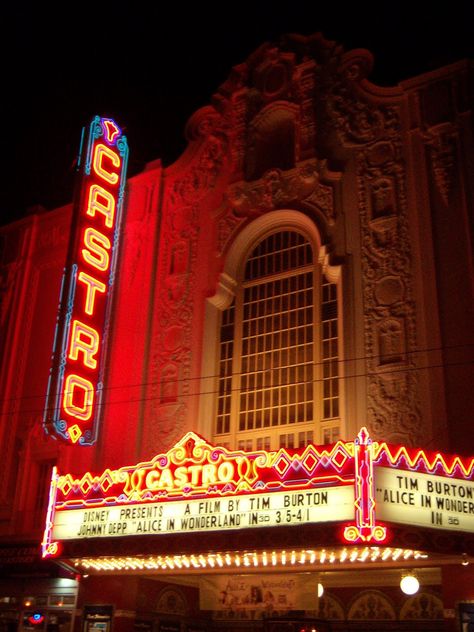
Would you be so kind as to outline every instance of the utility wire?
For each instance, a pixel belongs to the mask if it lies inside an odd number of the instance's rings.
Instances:
[[[474,365],[474,360],[462,362],[445,364],[434,364],[417,367],[401,367],[390,370],[385,369],[381,372],[374,371],[342,376],[335,376],[328,378],[317,378],[310,380],[294,382],[288,382],[274,386],[269,386],[258,389],[248,389],[236,388],[227,390],[223,395],[229,395],[235,392],[244,393],[251,393],[262,392],[278,388],[309,384],[321,383],[328,379],[348,380],[366,377],[381,376],[420,371],[425,370],[459,366]],[[157,400],[161,400],[161,395],[156,396],[131,398],[114,401],[101,401],[101,406],[105,407],[106,405],[113,406],[120,404],[135,403],[142,403]],[[219,390],[211,390],[177,394],[176,402],[183,398],[200,396],[219,395]],[[15,409],[1,413],[1,416],[5,416],[19,412],[22,414],[42,414],[45,408],[25,410]],[[50,408],[50,413],[58,409]]]
[[[303,365],[321,367],[330,361],[337,362],[338,366],[345,365],[354,362],[373,360],[379,359],[381,355],[368,355],[352,358],[346,358],[342,359],[334,358],[329,358],[323,361],[285,365],[245,372],[233,372],[227,375],[215,374],[184,378],[179,378],[172,380],[166,380],[166,385],[177,384],[182,382],[186,383],[208,379],[231,378],[252,375],[264,374],[270,371],[282,370],[294,368]],[[406,351],[403,355],[409,357],[415,354],[441,352],[474,346],[474,343],[464,343],[456,345],[435,347],[430,347]],[[156,381],[149,381],[132,384],[123,384],[115,386],[107,386],[102,388],[101,392],[111,391],[121,389],[142,388],[156,384]],[[10,402],[18,402],[35,399],[44,399],[47,394],[43,393],[38,395],[26,395],[17,397],[5,398],[0,398],[0,404],[4,404]],[[301,345],[288,347],[282,350],[277,349],[264,351],[252,355],[252,357],[263,356],[274,352],[285,351],[292,349],[298,349]],[[443,364],[441,365],[432,365],[433,369],[442,366],[454,366],[457,364]],[[352,377],[364,377],[372,373],[365,373]],[[392,372],[385,367],[382,373],[386,374]],[[427,369],[432,367],[428,365],[419,369]],[[283,386],[292,384],[290,383],[280,385]],[[465,363],[470,364],[471,360]]]

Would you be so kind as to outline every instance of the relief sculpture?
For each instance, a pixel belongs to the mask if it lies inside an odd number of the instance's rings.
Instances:
[[[372,436],[413,444],[419,442],[424,431],[420,418],[419,379],[416,369],[416,354],[409,352],[417,349],[413,277],[409,235],[405,164],[402,155],[400,112],[387,99],[369,103],[369,98],[361,89],[358,83],[365,72],[362,61],[357,59],[351,65],[347,59],[341,65],[340,73],[329,89],[325,116],[331,131],[325,134],[336,133],[341,143],[356,152],[360,226],[361,232],[368,405],[367,411],[369,428]]]

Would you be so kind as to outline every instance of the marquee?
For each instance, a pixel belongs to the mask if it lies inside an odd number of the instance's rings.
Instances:
[[[474,460],[405,448],[372,441],[363,427],[353,442],[340,441],[330,446],[309,445],[297,450],[243,452],[211,445],[194,433],[189,433],[168,452],[137,465],[78,477],[70,473],[61,474],[54,468],[50,489],[50,500],[43,542],[43,557],[59,554],[61,541],[117,537],[152,536],[173,533],[189,533],[326,523],[340,524],[345,543],[378,543],[387,540],[387,523],[418,525],[432,528],[474,532]]]

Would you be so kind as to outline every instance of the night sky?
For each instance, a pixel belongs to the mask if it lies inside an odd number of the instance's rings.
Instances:
[[[370,80],[386,86],[466,57],[474,58],[474,0],[454,0],[440,5],[425,0],[364,2],[273,1],[198,3],[157,0],[149,3],[136,1],[132,3],[66,2],[53,6],[47,2],[25,3],[3,10],[0,43],[2,79],[2,167],[0,185],[0,220],[3,224],[20,217],[37,204],[51,210],[72,200],[74,164],[82,127],[95,115],[111,116],[126,129],[130,147],[129,176],[140,171],[146,162],[160,157],[166,166],[176,160],[184,149],[184,126],[193,111],[207,103],[234,65],[241,63],[264,41],[278,41],[280,35],[291,32],[308,35],[320,31],[328,39],[338,41],[347,50],[366,47],[374,54],[375,64]]]

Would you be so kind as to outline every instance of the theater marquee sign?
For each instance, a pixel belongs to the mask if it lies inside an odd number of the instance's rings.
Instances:
[[[377,515],[380,520],[426,527],[474,532],[474,482],[460,479],[447,479],[446,477],[415,472],[404,472],[384,467],[375,467],[375,475]]]
[[[88,539],[179,534],[325,523],[339,523],[345,542],[383,542],[387,535],[387,522],[474,532],[474,461],[434,454],[372,442],[364,427],[353,442],[338,442],[331,446],[310,445],[297,450],[242,452],[211,445],[194,433],[188,433],[172,450],[140,465],[78,476],[53,472],[50,491],[50,501],[43,543],[43,556],[58,554],[61,542]]]

